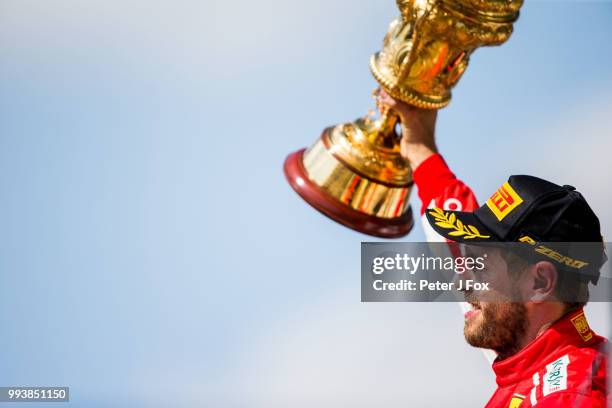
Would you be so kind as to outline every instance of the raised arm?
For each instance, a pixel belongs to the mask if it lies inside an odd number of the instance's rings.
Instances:
[[[448,166],[443,158],[438,152],[435,140],[435,127],[437,116],[437,111],[420,109],[394,99],[381,90],[380,97],[380,103],[396,111],[400,117],[402,130],[401,153],[410,163],[413,173],[413,177],[421,202],[421,217],[427,208],[437,207],[448,210],[472,211],[479,207],[472,189],[458,179]],[[427,221],[423,219],[423,225],[429,241],[440,241],[441,237],[432,230]]]

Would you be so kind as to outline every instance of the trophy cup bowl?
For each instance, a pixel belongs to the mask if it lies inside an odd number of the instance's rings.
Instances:
[[[413,183],[410,164],[400,155],[400,135],[396,132],[397,113],[381,107],[379,118],[368,116],[324,129],[321,136],[310,147],[290,154],[285,160],[284,169],[287,180],[295,191],[314,208],[343,225],[369,235],[387,238],[401,237],[409,233],[414,223],[409,200]],[[392,22],[383,41],[383,48],[370,58],[370,69],[379,86],[393,97],[422,109],[439,109],[447,106],[451,99],[451,91],[467,68],[471,54],[479,47],[503,44],[510,36],[524,0],[396,0],[401,15]]]

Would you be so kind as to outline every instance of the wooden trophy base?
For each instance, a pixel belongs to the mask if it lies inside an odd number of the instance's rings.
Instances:
[[[349,228],[368,235],[385,238],[398,238],[407,235],[412,229],[414,223],[411,206],[402,216],[395,218],[382,218],[360,212],[341,202],[310,180],[303,164],[303,156],[305,148],[289,155],[284,162],[284,172],[288,181],[294,190],[307,202],[318,211],[337,222]]]

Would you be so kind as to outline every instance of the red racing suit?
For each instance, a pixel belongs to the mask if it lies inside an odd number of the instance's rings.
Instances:
[[[504,360],[492,363],[498,388],[487,404],[486,408],[526,408],[533,407],[544,408],[561,407],[568,408],[607,407],[608,387],[607,388],[608,372],[607,340],[591,331],[582,309],[567,314],[547,329],[518,353]],[[429,241],[442,241],[445,239],[433,231],[423,214],[427,208],[438,207],[446,210],[473,211],[479,206],[475,196],[469,187],[456,178],[440,155],[436,154],[424,161],[414,172],[413,177],[422,203],[421,214],[424,228]]]
[[[429,241],[443,241],[444,239],[431,228],[424,214],[427,208],[440,208],[450,211],[466,211],[470,212],[478,209],[478,203],[471,189],[458,179],[450,170],[441,155],[435,154],[427,159],[416,168],[413,174],[413,180],[418,189],[418,193],[422,203],[421,214],[423,226],[427,237]]]

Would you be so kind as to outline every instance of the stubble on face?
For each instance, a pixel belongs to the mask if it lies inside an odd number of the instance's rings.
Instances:
[[[472,305],[473,311],[466,318],[464,329],[464,335],[468,343],[475,347],[490,349],[496,351],[501,359],[505,358],[518,352],[522,347],[522,342],[526,335],[529,326],[526,306],[523,302],[517,279],[519,274],[507,272],[511,270],[522,270],[525,265],[509,265],[502,252],[490,252],[487,261],[487,268],[483,274],[495,289],[483,294],[478,294],[473,291],[465,293],[465,300]]]
[[[477,308],[481,310],[479,314],[465,321],[464,334],[467,342],[474,347],[490,349],[496,351],[501,359],[505,358],[516,353],[521,347],[521,341],[524,337],[528,327],[527,310],[524,304],[520,302],[503,302],[484,303],[476,302],[472,303]]]

